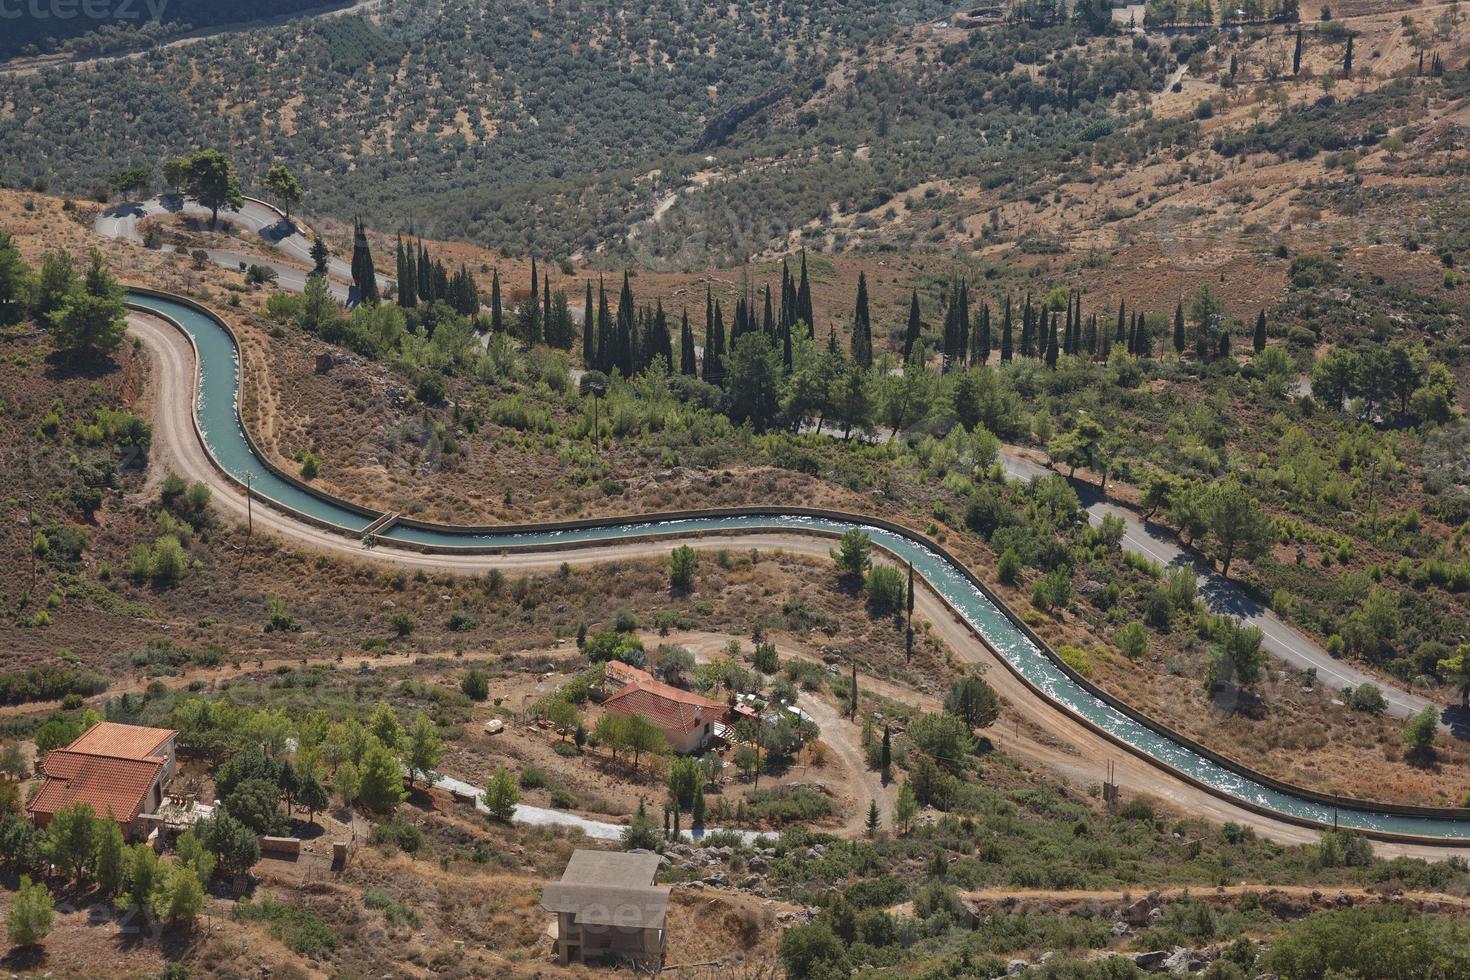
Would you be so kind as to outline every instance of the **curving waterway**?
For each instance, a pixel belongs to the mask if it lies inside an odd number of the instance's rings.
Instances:
[[[1291,818],[1387,834],[1470,842],[1470,820],[1409,815],[1330,806],[1261,784],[1206,758],[1104,702],[1066,675],[981,591],[949,559],[898,533],[864,524],[798,515],[765,514],[610,524],[587,528],[505,533],[395,526],[381,535],[382,542],[450,549],[534,548],[538,546],[601,543],[650,534],[696,535],[709,532],[791,530],[839,534],[858,526],[877,544],[907,563],[1025,677],[1057,703],[1147,755],[1226,795]],[[128,303],[157,312],[179,323],[192,337],[199,353],[196,414],[208,449],[224,470],[280,506],[334,526],[349,535],[362,532],[373,520],[281,478],[260,460],[246,436],[238,409],[241,363],[234,338],[219,322],[189,305],[141,293],[130,293]]]

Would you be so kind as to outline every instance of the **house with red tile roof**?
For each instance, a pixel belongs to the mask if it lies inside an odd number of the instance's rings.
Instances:
[[[142,828],[140,816],[156,811],[164,800],[164,788],[176,768],[176,731],[99,721],[66,748],[50,751],[41,764],[42,786],[25,808],[36,826],[44,828],[57,811],[72,804],[87,803],[100,817],[109,814],[122,826],[126,838],[133,839]]]
[[[603,709],[626,716],[637,714],[646,717],[662,730],[674,751],[684,754],[700,751],[726,722],[729,715],[729,705],[650,679],[634,679],[604,702]]]
[[[604,667],[604,681],[607,687],[615,691],[635,682],[655,683],[655,679],[649,672],[618,660],[609,660]]]

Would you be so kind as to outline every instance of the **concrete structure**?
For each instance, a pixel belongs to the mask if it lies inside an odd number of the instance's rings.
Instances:
[[[141,816],[157,811],[164,802],[164,789],[176,770],[175,746],[177,731],[99,721],[66,748],[50,752],[39,766],[45,782],[25,809],[38,828],[46,826],[56,812],[72,804],[86,803],[100,816],[110,815],[121,825],[126,839],[137,839],[145,827]]]
[[[700,751],[726,722],[730,711],[729,705],[657,681],[637,679],[629,683],[603,703],[604,710],[628,716],[636,714],[646,717],[662,730],[673,750],[681,754],[688,754]]]
[[[667,941],[666,922],[670,887],[652,885],[660,863],[658,854],[576,850],[559,882],[545,885],[541,907],[557,916],[552,928],[555,949],[561,964],[632,961],[655,969],[661,966]]]

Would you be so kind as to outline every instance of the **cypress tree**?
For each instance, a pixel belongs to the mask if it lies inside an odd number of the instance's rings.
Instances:
[[[860,272],[853,325],[853,331],[851,343],[851,351],[854,363],[859,367],[865,370],[872,367],[873,359],[869,302],[865,273]]]
[[[1186,345],[1185,328],[1185,322],[1181,299],[1176,306],[1176,310],[1174,318],[1173,339],[1173,344],[1177,355],[1182,355]]]
[[[397,237],[395,255],[395,279],[400,285],[396,300],[399,307],[406,307],[408,303],[404,291],[401,286],[407,279],[405,272],[405,254],[401,234]]]
[[[419,299],[426,303],[432,303],[434,298],[432,279],[432,262],[421,238],[419,244],[419,256],[417,266],[417,272]]]
[[[768,282],[764,291],[764,308],[762,326],[762,332],[769,338],[774,339],[776,335],[776,322],[774,313],[772,291]]]
[[[959,335],[957,339],[958,356],[962,362],[968,363],[968,351],[970,346],[971,330],[969,308],[969,300],[967,283],[961,278],[959,293],[959,306],[958,323]]]
[[[794,321],[795,303],[795,287],[790,275],[788,260],[783,257],[781,272],[781,280],[779,314],[777,321],[778,330],[785,333]]]
[[[1114,343],[1126,343],[1126,333],[1125,310],[1124,303],[1120,298],[1120,303],[1118,312]]]
[[[433,267],[433,297],[435,301],[449,299],[449,278],[446,269],[441,260],[435,260]]]
[[[635,373],[635,363],[634,332],[636,307],[631,289],[629,273],[625,270],[623,283],[619,298],[616,319],[615,365],[626,379]]]
[[[1135,355],[1142,357],[1150,357],[1152,353],[1153,343],[1149,328],[1146,321],[1146,314],[1141,311],[1138,315],[1135,342]]]
[[[404,247],[404,267],[403,274],[398,283],[398,292],[400,305],[410,308],[418,306],[418,264],[414,247],[411,243]]]
[[[681,324],[681,342],[680,373],[686,376],[693,377],[697,375],[697,364],[696,347],[686,308],[682,311]]]
[[[807,270],[806,254],[804,250],[801,254],[801,259],[796,301],[796,317],[807,324],[808,338],[813,338],[815,334],[814,312]]]
[[[500,281],[498,273],[498,266],[492,272],[490,307],[491,331],[497,333],[504,331],[504,324],[502,300]]]
[[[360,302],[369,305],[377,305],[380,297],[373,260],[367,239],[364,225],[359,218],[355,224],[353,257],[351,264],[351,272],[354,284],[357,289]]]
[[[1007,363],[1011,361],[1013,356],[1012,317],[1012,301],[1008,293],[1003,313],[1000,355],[1001,363]]]
[[[1301,61],[1303,50],[1303,34],[1300,28],[1296,32],[1292,72],[1293,76],[1299,76],[1301,69]]]
[[[1028,293],[1022,311],[1021,352],[1022,356],[1033,357],[1036,353],[1034,330],[1032,320],[1032,310]]]
[[[538,270],[536,257],[532,256],[531,260],[530,287],[530,297],[532,302],[535,303],[540,292],[538,278]]]
[[[598,321],[597,336],[597,356],[596,361],[598,369],[604,373],[609,373],[613,366],[613,328],[603,279],[599,277]]]
[[[1089,356],[1095,360],[1098,356],[1098,346],[1099,342],[1096,315],[1092,314],[1088,318],[1085,330],[1084,345]]]
[[[1256,321],[1253,339],[1253,348],[1255,353],[1260,353],[1266,348],[1267,336],[1266,320],[1264,309],[1258,311],[1258,316]]]
[[[920,311],[917,290],[913,289],[911,295],[911,302],[904,342],[903,355],[905,362],[912,356],[912,352],[920,337],[921,327]],[[947,346],[950,338],[946,336]],[[948,355],[948,349],[946,349],[946,358]]]
[[[1058,360],[1059,348],[1057,329],[1057,315],[1055,311],[1051,311],[1049,315],[1043,310],[1043,322],[1050,321],[1046,329],[1047,343],[1045,353],[1045,362],[1049,368],[1055,368]]]
[[[551,301],[550,282],[549,274],[542,279],[542,323],[544,340],[549,346],[561,347],[561,339],[558,332],[560,326],[553,322]]]
[[[1343,66],[1343,71],[1345,76],[1350,75],[1353,68],[1354,42],[1354,35],[1348,34]]]
[[[983,301],[980,312],[979,323],[974,335],[974,342],[972,362],[977,365],[983,365],[987,363],[991,352],[992,344],[990,316],[988,301]]]
[[[596,367],[596,331],[591,283],[589,278],[585,285],[584,315],[582,337],[582,361],[584,368],[589,369]]]
[[[653,320],[654,332],[654,356],[663,359],[666,369],[672,373],[675,369],[676,364],[670,334],[668,329],[667,316],[660,299],[656,303],[656,308]]]
[[[1069,292],[1067,303],[1067,308],[1065,314],[1062,353],[1070,355],[1075,353],[1076,339],[1073,322],[1072,297]]]
[[[709,317],[704,324],[704,380],[716,386],[725,381],[725,317],[718,301],[714,301],[705,308],[709,311]]]
[[[1138,315],[1136,311],[1130,315],[1126,349],[1130,355],[1137,354],[1136,338],[1137,330],[1137,321]]]

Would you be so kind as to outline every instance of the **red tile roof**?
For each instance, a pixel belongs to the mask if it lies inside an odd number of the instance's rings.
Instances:
[[[664,730],[688,734],[704,723],[725,720],[729,705],[659,682],[638,680],[629,684],[605,701],[604,708],[626,715],[637,714],[644,715]]]
[[[646,671],[635,667],[618,660],[610,660],[605,666],[604,676],[606,680],[621,686],[640,681],[650,683],[655,683],[653,676]]]
[[[71,752],[125,759],[149,759],[154,751],[177,733],[172,730],[105,722],[97,722],[66,748]]]
[[[110,811],[114,819],[124,823],[130,822],[141,813],[149,792],[164,765],[162,757],[149,760],[114,758],[65,749],[49,752],[42,765],[42,772],[46,777],[41,789],[26,807],[29,812],[51,814],[70,804],[87,803],[101,817]]]

